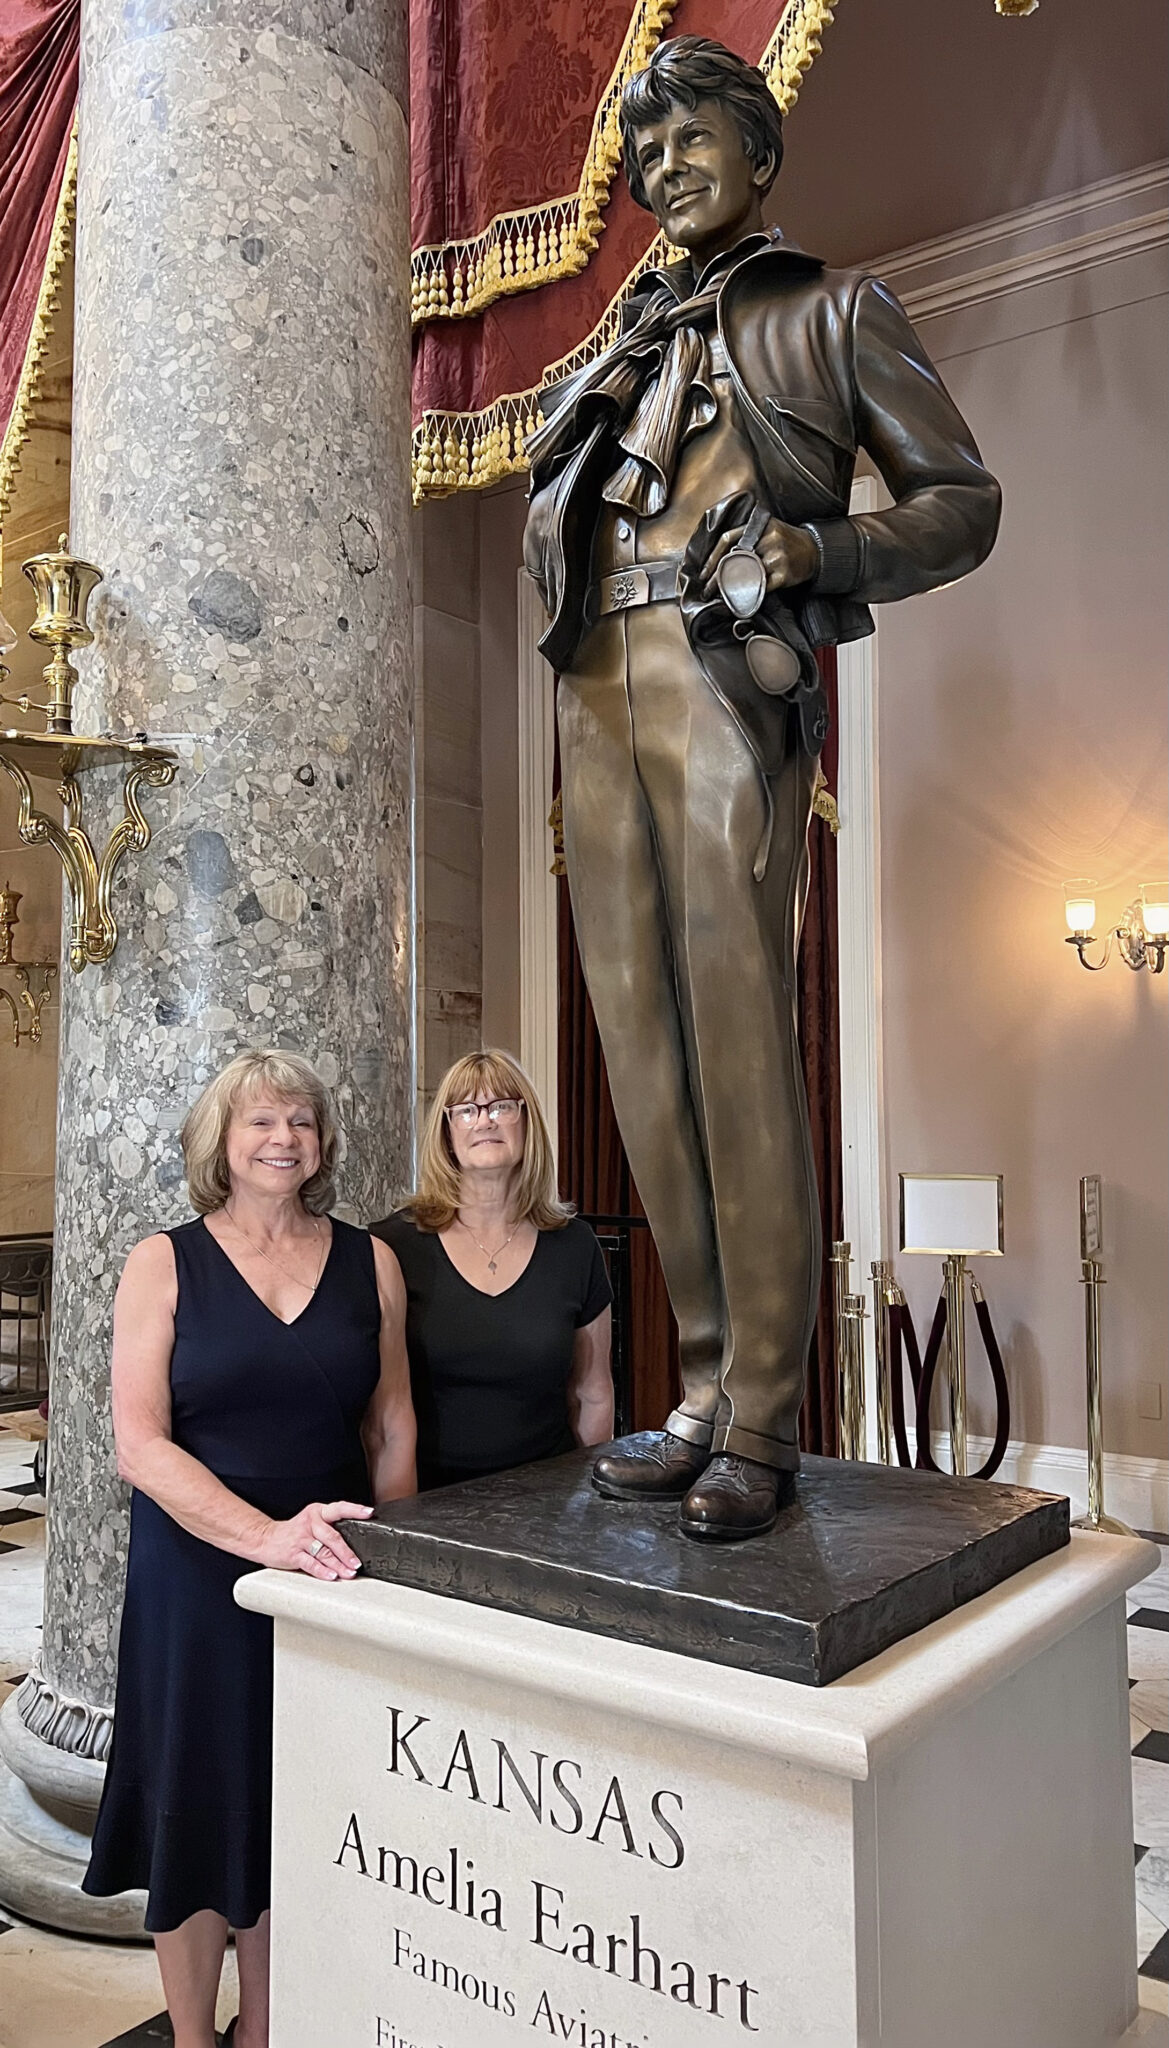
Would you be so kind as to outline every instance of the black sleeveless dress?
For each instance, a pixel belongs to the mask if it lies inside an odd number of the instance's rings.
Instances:
[[[197,1910],[213,1909],[237,1929],[253,1926],[270,1903],[272,1622],[238,1608],[232,1596],[237,1579],[256,1567],[187,1533],[146,1495],[134,1490],[112,1746],[84,1892],[102,1897],[141,1887],[149,1892],[146,1926],[151,1933],[171,1931]],[[369,1233],[333,1219],[331,1248],[316,1293],[299,1318],[287,1326],[260,1301],[200,1219],[170,1232],[179,1280],[171,1379],[173,1441],[207,1466],[233,1492],[270,1517],[286,1520],[314,1500],[372,1501],[358,1429],[379,1375],[380,1305]]]
[[[599,1316],[613,1300],[602,1253],[590,1226],[577,1216],[560,1229],[540,1231],[529,1262],[515,1282],[498,1295],[483,1294],[456,1269],[437,1233],[421,1231],[405,1210],[370,1226],[396,1253],[407,1291],[406,1339],[417,1428],[418,1489],[425,1491],[559,1455],[575,1447],[567,1395],[576,1332]]]

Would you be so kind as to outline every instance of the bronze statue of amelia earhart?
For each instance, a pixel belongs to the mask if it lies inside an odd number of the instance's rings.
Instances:
[[[621,116],[628,183],[684,258],[643,277],[625,307],[621,334],[599,359],[543,398],[545,423],[531,442],[531,499],[524,553],[552,620],[540,646],[558,673],[565,850],[575,924],[623,1141],[655,1237],[680,1332],[683,1397],[658,1438],[601,1454],[593,1483],[610,1498],[680,1497],[682,1528],[695,1538],[732,1539],[765,1531],[798,1466],[797,1423],[820,1274],[818,1212],[794,1016],[795,960],[806,888],[808,827],[827,710],[812,650],[871,632],[870,604],[919,594],[970,572],[988,555],[997,531],[1001,494],[896,298],[866,272],[832,272],[763,223],[762,202],[781,166],[782,120],[761,72],[711,40],[667,39],[624,93]],[[894,500],[890,509],[850,518],[849,491],[859,448],[869,453]]]

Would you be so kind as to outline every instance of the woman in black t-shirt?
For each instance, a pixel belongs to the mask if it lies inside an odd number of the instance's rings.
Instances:
[[[613,1430],[613,1393],[610,1366],[611,1293],[600,1248],[590,1228],[557,1199],[550,1139],[536,1092],[522,1068],[507,1053],[491,1050],[465,1057],[452,1067],[437,1090],[420,1147],[418,1189],[402,1209],[370,1229],[393,1249],[407,1290],[406,1338],[417,1423],[419,1487],[426,1490],[608,1440]]]

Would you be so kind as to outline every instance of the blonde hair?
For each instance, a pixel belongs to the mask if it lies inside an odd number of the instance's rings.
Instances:
[[[419,1150],[417,1189],[404,1205],[420,1229],[436,1233],[448,1227],[458,1213],[461,1173],[450,1139],[446,1111],[453,1104],[474,1099],[480,1093],[521,1100],[526,1111],[524,1148],[518,1171],[513,1214],[516,1222],[531,1221],[539,1231],[561,1229],[575,1211],[558,1198],[551,1140],[538,1095],[529,1077],[510,1054],[491,1047],[459,1059],[447,1072],[437,1090],[425,1123]]]
[[[307,1060],[295,1053],[271,1050],[241,1052],[203,1091],[189,1111],[180,1132],[190,1203],[200,1216],[222,1208],[232,1192],[226,1153],[226,1136],[232,1116],[240,1105],[267,1094],[282,1102],[303,1102],[313,1111],[320,1148],[319,1170],[299,1188],[301,1201],[312,1214],[326,1213],[335,1194],[333,1178],[338,1152],[338,1134],[330,1097],[320,1078]]]

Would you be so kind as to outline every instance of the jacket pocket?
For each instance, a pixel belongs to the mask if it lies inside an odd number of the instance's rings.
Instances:
[[[766,393],[761,406],[768,424],[779,438],[790,461],[808,482],[838,498],[842,495],[855,458],[856,445],[850,422],[833,403],[801,397]]]

